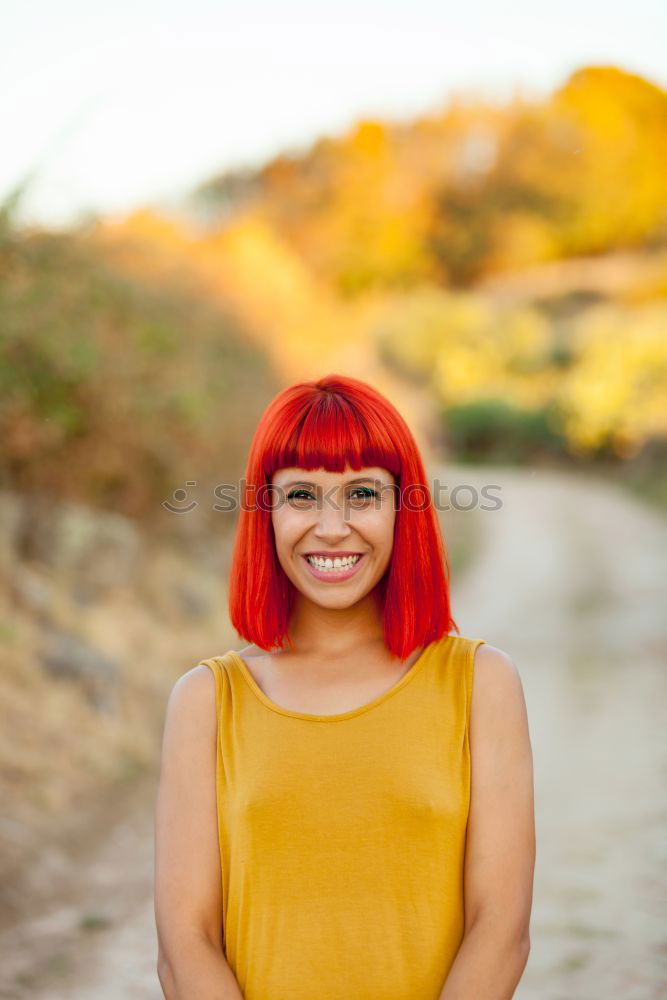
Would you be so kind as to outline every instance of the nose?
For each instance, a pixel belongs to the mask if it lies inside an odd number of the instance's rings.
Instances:
[[[345,509],[338,501],[325,499],[318,514],[317,522],[314,533],[317,538],[326,543],[334,544],[351,535],[351,528],[345,518]]]

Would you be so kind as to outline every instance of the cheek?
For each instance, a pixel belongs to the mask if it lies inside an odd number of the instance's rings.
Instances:
[[[287,551],[297,542],[307,529],[304,519],[298,512],[286,507],[272,513],[272,523],[278,551]]]
[[[351,512],[349,520],[350,526],[357,530],[376,550],[380,551],[392,548],[395,522],[395,512],[390,509],[381,509],[356,512]]]

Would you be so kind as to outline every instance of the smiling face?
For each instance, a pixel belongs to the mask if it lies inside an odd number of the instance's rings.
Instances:
[[[383,576],[391,560],[395,519],[394,478],[386,469],[369,466],[356,471],[349,467],[342,473],[329,472],[323,469],[308,471],[297,468],[285,468],[277,471],[270,482],[275,487],[272,520],[279,563],[298,591],[318,605],[330,608],[349,607],[367,595]]]

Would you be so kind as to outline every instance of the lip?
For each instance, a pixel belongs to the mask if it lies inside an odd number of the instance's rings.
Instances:
[[[311,565],[306,556],[302,556],[303,560],[308,571],[316,580],[331,583],[343,582],[353,577],[358,571],[366,555],[362,553],[357,561],[351,568],[338,571],[321,571]],[[359,554],[357,553],[345,553],[341,552],[336,554],[337,558],[348,554]],[[308,553],[312,555],[317,553]]]

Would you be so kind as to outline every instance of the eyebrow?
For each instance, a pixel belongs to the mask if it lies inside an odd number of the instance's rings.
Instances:
[[[369,482],[375,484],[381,484],[382,480],[371,477],[359,477],[348,481],[343,485],[351,485],[357,483],[362,483]],[[316,487],[317,484],[303,480],[293,480],[283,485],[283,488],[289,488],[293,486],[299,485],[303,486]]]

